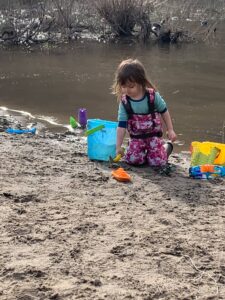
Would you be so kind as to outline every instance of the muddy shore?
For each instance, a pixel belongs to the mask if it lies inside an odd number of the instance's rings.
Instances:
[[[11,135],[4,132],[0,132],[1,161],[0,201],[0,300],[65,299],[141,299],[145,300],[156,299],[225,299],[225,212],[224,208],[225,190],[224,179],[219,178],[213,181],[192,180],[188,176],[188,168],[191,161],[188,153],[174,153],[171,157],[170,162],[172,167],[169,174],[148,168],[136,168],[120,163],[132,177],[132,182],[127,184],[117,182],[111,176],[112,167],[108,163],[88,161],[86,143],[83,136],[43,131],[36,135]]]

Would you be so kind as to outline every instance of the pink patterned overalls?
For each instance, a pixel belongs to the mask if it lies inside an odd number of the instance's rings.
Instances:
[[[155,111],[154,103],[155,97],[155,92],[153,89],[149,89],[147,94],[149,99],[148,103],[149,111],[145,114],[135,114],[132,109],[131,104],[129,99],[124,95],[121,100],[128,115],[127,129],[130,135],[130,139],[128,147],[126,152],[125,159],[127,163],[135,165],[141,165],[147,162],[151,166],[161,166],[166,164],[167,160],[167,155],[164,147],[163,146],[164,143],[162,139],[162,128],[161,117],[159,113]]]

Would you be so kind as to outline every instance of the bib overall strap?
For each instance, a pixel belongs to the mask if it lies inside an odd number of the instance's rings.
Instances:
[[[134,113],[132,108],[131,105],[131,104],[128,98],[126,96],[126,100],[122,98],[122,101],[121,101],[125,109],[128,116],[128,119],[130,119]]]
[[[155,93],[154,89],[149,89],[147,94],[148,100],[149,113],[154,114],[155,107],[154,105],[155,97]]]
[[[152,117],[153,127],[154,129],[156,125],[155,122],[156,115],[155,114],[155,107],[154,103],[155,99],[155,93],[154,89],[149,89],[147,95],[148,99],[149,113],[151,113]]]

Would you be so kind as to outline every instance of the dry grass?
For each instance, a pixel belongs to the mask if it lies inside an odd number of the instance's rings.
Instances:
[[[149,10],[150,8],[149,3],[143,0],[96,0],[95,3],[98,12],[100,16],[106,20],[106,21],[111,27],[114,32],[115,33],[120,36],[128,36],[132,35],[135,25],[138,24],[140,25],[142,30],[143,30],[145,26],[146,33],[150,24],[149,17]]]

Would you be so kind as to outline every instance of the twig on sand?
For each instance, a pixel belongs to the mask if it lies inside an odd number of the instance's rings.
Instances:
[[[183,255],[180,260],[184,259],[188,259],[191,263],[192,267],[198,272],[200,272],[200,276],[199,279],[203,277],[204,273],[206,275],[215,282],[216,288],[216,295],[214,296],[219,296],[219,290],[218,281],[212,276],[206,272],[205,271],[201,271],[194,263],[190,256],[186,255]]]

